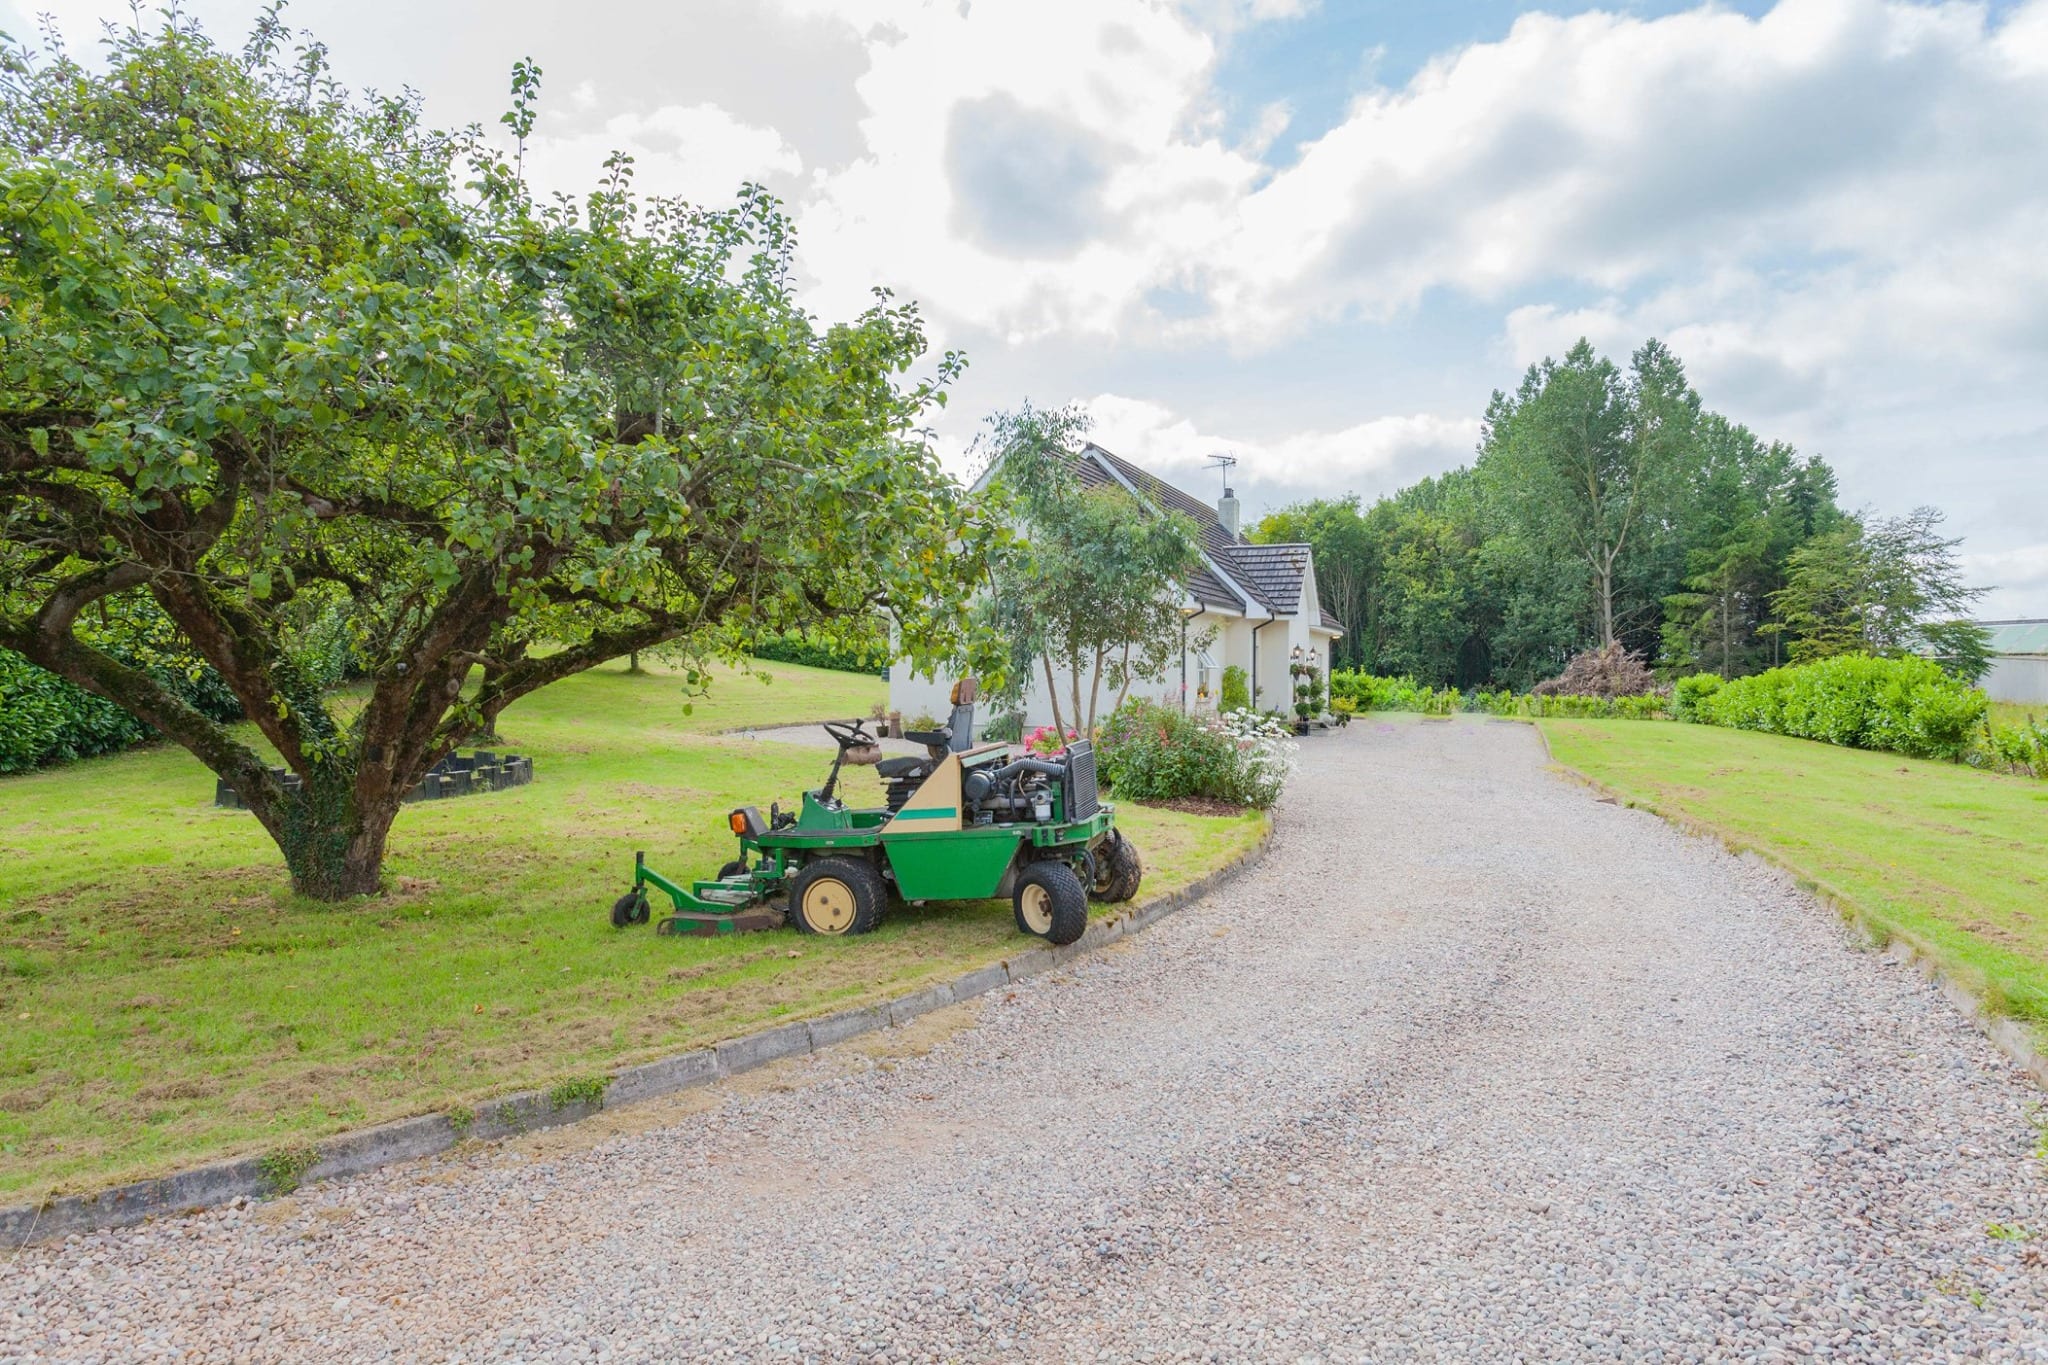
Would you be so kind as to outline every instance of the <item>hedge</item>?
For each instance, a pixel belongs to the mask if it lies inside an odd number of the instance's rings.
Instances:
[[[1657,694],[1617,697],[1517,694],[1509,690],[1463,692],[1456,688],[1433,688],[1405,677],[1393,678],[1355,672],[1335,672],[1330,678],[1331,709],[1351,714],[1372,710],[1418,712],[1431,715],[1445,715],[1461,711],[1530,718],[1655,719],[1670,715],[1670,698]]]
[[[0,649],[0,774],[25,771],[47,765],[116,751],[153,736],[154,732],[119,707],[52,674],[11,651]],[[196,708],[219,721],[241,720],[244,710],[219,674],[209,667],[181,668],[165,662],[145,660],[136,650],[102,642],[99,647],[131,667],[142,667]]]
[[[886,649],[878,645],[870,651],[852,651],[813,641],[793,630],[777,635],[768,636],[754,644],[752,652],[759,659],[869,675],[881,673],[887,662]]]
[[[1983,732],[1989,705],[1987,695],[1947,674],[1931,659],[1843,655],[1808,664],[1782,667],[1725,683],[1712,675],[1696,675],[1678,684],[1679,712],[1683,718],[1709,724],[1809,739],[1845,747],[1894,752],[1911,757],[1964,760]]]

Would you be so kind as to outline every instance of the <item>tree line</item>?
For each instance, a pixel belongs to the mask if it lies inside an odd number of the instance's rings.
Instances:
[[[1622,368],[1581,340],[1563,356],[1531,365],[1516,390],[1492,395],[1474,462],[1364,505],[1357,496],[1305,501],[1264,517],[1252,534],[1257,541],[1311,543],[1324,596],[1347,632],[1334,651],[1339,665],[1441,685],[1527,688],[1556,673],[1578,651],[1615,644],[1672,674],[1713,672],[1725,677],[1844,652],[1932,652],[1974,677],[1985,663],[1983,632],[1961,619],[1977,592],[1966,586],[1934,508],[1886,520],[1843,509],[1833,468],[1706,408],[1670,348],[1651,339]]]

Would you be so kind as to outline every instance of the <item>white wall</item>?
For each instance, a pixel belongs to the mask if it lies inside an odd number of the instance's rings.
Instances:
[[[1188,622],[1188,648],[1183,657],[1170,661],[1164,674],[1155,682],[1135,681],[1129,695],[1147,697],[1165,705],[1182,706],[1183,662],[1185,666],[1185,706],[1190,710],[1215,709],[1220,700],[1223,669],[1230,664],[1249,669],[1249,628],[1241,618],[1201,613]],[[889,708],[901,713],[906,722],[921,711],[943,721],[950,712],[948,697],[953,678],[947,675],[936,681],[911,676],[907,663],[899,659],[891,670]],[[1025,696],[1025,731],[1054,721],[1042,664],[1033,668]],[[1054,669],[1061,716],[1071,726],[1077,722],[1072,715],[1072,681],[1067,669]],[[1212,663],[1209,697],[1198,696],[1201,677],[1201,639],[1212,628],[1216,633],[1206,649]],[[1105,677],[1095,710],[1098,723],[1113,710],[1117,693]],[[1265,651],[1280,636],[1281,626],[1278,622],[1262,636],[1260,664],[1262,673],[1269,671]],[[977,706],[977,727],[995,714],[985,700]],[[1089,701],[1088,679],[1084,676],[1081,689],[1084,714]],[[1284,647],[1279,675],[1284,678]]]
[[[1186,685],[1185,704],[1188,710],[1216,709],[1220,703],[1223,671],[1231,665],[1244,670],[1251,682],[1254,632],[1257,637],[1255,708],[1293,715],[1293,680],[1289,670],[1293,648],[1318,650],[1326,680],[1332,639],[1320,629],[1312,577],[1305,577],[1303,597],[1307,607],[1294,615],[1274,618],[1203,612],[1188,621],[1189,648],[1184,656]],[[945,676],[936,681],[911,677],[906,663],[900,659],[891,669],[890,707],[907,721],[922,711],[943,722],[950,711],[949,692],[953,677]],[[1034,668],[1025,697],[1025,731],[1053,722],[1053,707],[1047,696],[1043,665]],[[1130,693],[1173,706],[1182,706],[1182,667],[1174,661],[1159,681],[1134,683]],[[1062,719],[1073,726],[1071,679],[1065,670],[1054,670]],[[1199,697],[1201,637],[1213,629],[1214,635],[1206,649],[1212,664],[1209,698]],[[1112,711],[1117,696],[1106,679],[1095,710],[1098,723]],[[986,721],[994,712],[985,701],[977,707],[977,725]],[[1085,677],[1081,693],[1084,713],[1089,699]]]

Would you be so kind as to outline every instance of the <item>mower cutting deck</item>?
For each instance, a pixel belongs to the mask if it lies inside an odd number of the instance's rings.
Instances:
[[[787,919],[803,932],[828,935],[869,933],[881,920],[892,889],[900,899],[919,902],[1010,897],[1019,929],[1061,945],[1078,939],[1087,926],[1087,900],[1124,901],[1136,894],[1143,872],[1137,849],[1116,830],[1114,806],[1099,802],[1092,745],[1079,740],[1058,757],[1011,756],[1006,746],[971,742],[975,682],[956,683],[951,723],[906,737],[927,747],[926,756],[882,759],[879,746],[860,721],[823,726],[839,748],[824,786],[804,794],[798,812],[742,806],[728,815],[740,852],[715,878],[681,885],[661,875],[636,854],[633,886],[613,905],[612,924],[621,927],[650,920],[649,885],[669,897],[674,911],[655,926],[661,934],[715,935],[778,927]],[[841,771],[848,764],[876,765],[888,788],[884,807],[851,809],[835,795]],[[768,903],[786,895],[786,910]]]

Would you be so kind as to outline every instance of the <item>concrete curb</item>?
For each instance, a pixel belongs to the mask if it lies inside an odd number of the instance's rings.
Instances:
[[[89,1194],[54,1197],[39,1204],[0,1209],[0,1248],[12,1250],[37,1242],[134,1224],[149,1218],[286,1194],[303,1184],[362,1174],[396,1163],[436,1155],[465,1141],[501,1139],[577,1121],[607,1109],[650,1100],[879,1030],[1051,970],[1126,936],[1207,895],[1262,859],[1273,837],[1270,820],[1257,842],[1238,858],[1185,887],[1092,922],[1080,940],[1062,948],[1029,948],[1008,959],[879,1004],[778,1026],[613,1073],[590,1083],[510,1094],[477,1110],[457,1109],[330,1136],[313,1145],[226,1161]]]
[[[1713,840],[1735,855],[1753,857],[1788,878],[1801,891],[1831,909],[1837,916],[1858,928],[1891,957],[1915,969],[1985,1036],[1990,1042],[2037,1085],[2048,1089],[2048,1061],[2025,1025],[1988,1007],[1971,988],[1946,973],[1938,962],[1922,948],[1902,938],[1886,936],[1853,901],[1830,886],[1802,872],[1768,850],[1736,838],[1707,823],[1630,796],[1556,759],[1541,725],[1537,726],[1547,762],[1554,770],[1620,806],[1654,815],[1688,836]]]

